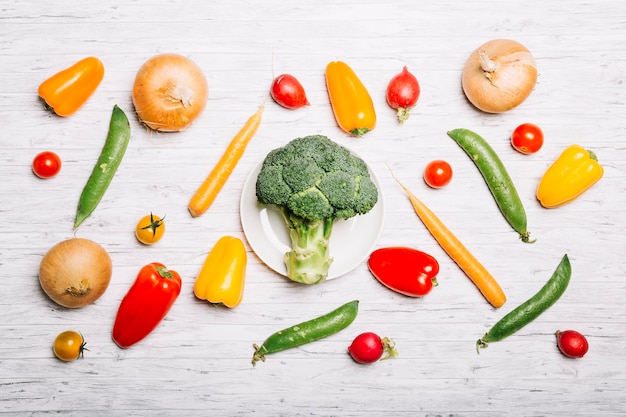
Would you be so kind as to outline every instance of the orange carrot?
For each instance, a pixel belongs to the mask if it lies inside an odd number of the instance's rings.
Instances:
[[[427,206],[423,203],[407,188],[398,180],[392,172],[393,177],[407,195],[417,215],[435,239],[444,250],[476,286],[491,305],[497,308],[501,307],[506,301],[506,297],[503,291],[497,282],[487,270],[458,239]]]
[[[194,194],[189,202],[188,209],[193,217],[198,217],[208,210],[236,166],[244,152],[249,142],[256,132],[261,122],[264,105],[263,103],[254,114],[249,118],[245,124],[233,139],[219,161]]]

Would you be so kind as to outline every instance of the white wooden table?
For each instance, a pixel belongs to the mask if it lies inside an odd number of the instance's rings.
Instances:
[[[417,2],[413,1],[197,1],[37,2],[0,0],[0,178],[2,182],[0,250],[0,415],[157,416],[203,415],[316,416],[620,416],[626,413],[625,221],[626,5],[622,0]],[[268,151],[299,136],[322,133],[364,156],[381,181],[386,209],[384,228],[375,247],[406,245],[428,252],[440,261],[439,287],[422,300],[401,296],[380,286],[363,262],[345,276],[310,288],[291,283],[272,271],[250,250],[244,303],[232,310],[209,306],[192,295],[193,281],[211,246],[225,233],[244,238],[239,216],[239,204],[244,178]],[[111,285],[97,303],[74,311],[57,306],[40,290],[37,268],[44,253],[57,242],[70,237],[78,196],[100,151],[114,103],[133,115],[130,92],[136,71],[146,59],[163,51],[187,55],[203,67],[211,88],[206,111],[188,131],[175,134],[150,133],[133,118],[131,143],[110,188],[94,213],[75,234],[96,241],[109,251],[114,267]],[[488,115],[475,110],[464,98],[459,81],[464,60],[475,47],[494,37],[520,40],[534,53],[541,76],[534,92],[522,106],[503,115]],[[183,292],[167,317],[149,338],[123,351],[110,340],[116,309],[141,266],[152,261],[162,262],[183,275]],[[268,101],[260,129],[213,207],[202,218],[191,218],[186,203],[239,128],[266,97],[273,76],[283,72],[294,74],[304,85],[312,106],[293,112]],[[535,245],[521,244],[503,219],[474,165],[445,132],[458,126],[475,130],[488,139],[509,169],[525,206]],[[425,230],[385,165],[429,205],[499,280],[509,299],[503,307],[494,311]],[[573,204],[554,210],[543,209],[534,198],[540,176],[565,146],[576,142],[595,150],[606,171],[603,179]],[[337,58],[350,64],[369,88],[379,114],[376,130],[359,139],[347,137],[334,122],[324,83],[324,66]],[[36,92],[40,81],[89,54],[97,56],[105,63],[105,79],[87,104],[70,118],[59,118],[44,110]],[[252,346],[275,331],[327,312],[354,297],[361,301],[359,316],[349,328],[327,339],[268,357],[267,362],[251,366]],[[563,298],[532,324],[477,354],[473,343],[496,321],[543,286],[565,252],[572,259],[573,279]],[[408,123],[400,126],[383,98],[387,81],[406,65],[419,79],[423,93]],[[345,352],[353,338],[367,330],[395,339],[400,357],[368,366],[356,365]],[[508,135],[523,121],[539,124],[547,137],[544,147],[536,155],[524,156],[511,149]],[[84,359],[65,364],[53,357],[51,343],[66,328],[81,331],[89,344]],[[166,237],[154,247],[141,246],[133,236],[135,222],[150,211],[167,215]],[[581,360],[570,360],[558,353],[554,331],[573,328],[587,335],[591,351]],[[443,157],[454,167],[454,180],[444,189],[430,190],[420,178],[427,161]],[[63,171],[51,180],[40,180],[31,173],[31,159],[41,150],[53,150],[63,158]]]

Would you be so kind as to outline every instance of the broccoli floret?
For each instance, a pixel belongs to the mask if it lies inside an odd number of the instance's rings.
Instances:
[[[317,182],[324,172],[311,157],[298,157],[291,160],[284,165],[282,173],[283,181],[291,188],[292,192],[298,192],[303,191],[315,186]]]
[[[370,176],[366,163],[345,148],[322,135],[313,135],[294,139],[284,146],[270,151],[264,160],[256,182],[256,198],[261,204],[277,206],[282,213],[289,231],[291,242],[291,251],[285,254],[285,261],[287,268],[287,276],[294,281],[309,284],[322,282],[327,276],[332,260],[329,250],[329,242],[335,220],[346,219],[369,212],[378,201],[378,191]]]

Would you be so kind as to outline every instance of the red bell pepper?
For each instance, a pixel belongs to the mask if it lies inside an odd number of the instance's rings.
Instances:
[[[370,256],[368,262],[368,266],[371,272],[377,280],[390,289],[399,293],[412,297],[420,297],[424,296],[430,292],[433,286],[437,285],[436,277],[439,271],[439,265],[436,259],[430,255],[412,248],[404,247],[388,247],[376,250]]]
[[[177,272],[167,269],[162,263],[149,263],[140,270],[135,281],[121,302],[115,321],[112,333],[113,340],[120,348],[127,348],[135,344],[143,339],[154,330],[166,315],[177,298],[181,291],[181,277]]]

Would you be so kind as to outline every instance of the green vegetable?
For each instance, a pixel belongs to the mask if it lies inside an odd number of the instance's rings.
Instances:
[[[80,197],[75,220],[74,228],[76,228],[93,212],[103,196],[109,185],[126,151],[130,138],[130,127],[128,119],[123,111],[115,104],[111,117],[108,134],[101,153],[83,190]]]
[[[255,350],[252,361],[253,366],[258,360],[265,361],[265,355],[274,353],[293,348],[327,337],[336,333],[345,328],[353,322],[357,315],[359,301],[355,300],[345,304],[334,310],[317,318],[304,322],[277,332],[268,337],[261,346],[254,344],[253,346]]]
[[[378,191],[371,179],[365,162],[328,138],[321,135],[313,135],[295,139],[284,146],[270,151],[264,161],[256,182],[256,195],[259,203],[277,206],[282,213],[289,230],[292,250],[284,255],[288,277],[293,281],[309,284],[322,282],[327,276],[332,259],[327,248],[335,219],[346,219],[369,212],[378,201]]]
[[[528,324],[549,308],[559,299],[566,289],[569,283],[571,275],[571,266],[567,254],[563,258],[551,277],[541,290],[532,297],[506,315],[499,321],[480,339],[476,343],[477,352],[481,348],[486,348],[490,342],[494,342],[499,341],[513,334]]]
[[[526,213],[516,189],[508,173],[499,157],[491,147],[481,136],[467,129],[455,129],[448,132],[449,136],[462,148],[476,165],[482,175],[500,210],[506,220],[519,235],[522,242],[535,242],[529,240],[530,232],[527,231],[527,222]]]

